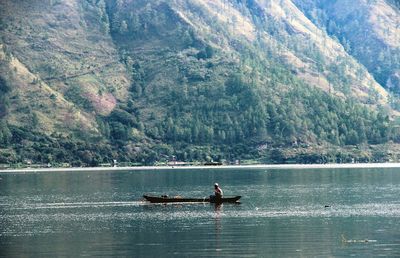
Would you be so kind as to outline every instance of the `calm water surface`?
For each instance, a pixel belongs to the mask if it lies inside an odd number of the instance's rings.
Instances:
[[[390,256],[400,258],[400,169],[323,169],[301,170],[230,169],[103,172],[9,173],[0,174],[0,257],[54,257],[58,256],[153,257],[363,257]],[[159,195],[163,194],[193,197],[204,197],[212,194],[213,182],[219,182],[226,195],[243,195],[241,205],[227,204],[217,206],[210,204],[150,204],[141,200],[144,193]]]

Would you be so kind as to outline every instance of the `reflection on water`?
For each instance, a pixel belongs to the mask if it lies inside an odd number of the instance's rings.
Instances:
[[[0,257],[27,256],[74,256],[87,255],[91,256],[172,257],[234,257],[353,256],[400,256],[400,173],[393,169],[342,169],[316,170],[309,171],[289,170],[266,171],[262,170],[144,171],[76,173],[72,172],[31,174],[1,174],[0,189]],[[212,184],[220,181],[226,195],[242,195],[242,205],[229,204],[217,205],[205,203],[175,204],[150,204],[140,198],[144,193],[178,195],[193,197],[207,196],[212,193]]]

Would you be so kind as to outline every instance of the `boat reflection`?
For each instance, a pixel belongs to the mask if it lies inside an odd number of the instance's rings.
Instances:
[[[220,240],[222,231],[221,214],[223,210],[223,204],[215,204],[214,207],[215,215],[214,213],[215,231],[215,250],[216,252],[220,252],[222,250],[220,244],[221,241]]]

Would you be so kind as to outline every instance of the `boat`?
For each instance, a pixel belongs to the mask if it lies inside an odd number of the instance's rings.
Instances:
[[[208,162],[204,163],[204,166],[221,166],[224,164],[221,162],[215,162],[211,161],[213,162]]]
[[[239,198],[240,200],[241,196],[219,198],[219,199],[207,197],[201,198],[193,198],[173,197],[169,197],[165,195],[163,196],[157,197],[159,196],[153,196],[143,195],[144,198],[148,201],[152,203],[208,203],[239,203]]]

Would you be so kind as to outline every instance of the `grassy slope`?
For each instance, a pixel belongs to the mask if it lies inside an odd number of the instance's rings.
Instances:
[[[1,16],[4,24],[2,32],[3,40],[14,57],[12,66],[17,68],[14,94],[18,97],[18,102],[12,104],[12,110],[16,111],[27,106],[38,113],[42,125],[48,126],[40,128],[48,133],[57,132],[68,133],[73,128],[86,128],[90,131],[95,132],[97,127],[91,109],[100,114],[109,114],[117,101],[125,99],[129,81],[124,66],[119,63],[119,57],[108,33],[102,30],[96,16],[96,10],[92,10],[89,6],[84,8],[81,1],[25,1],[21,2],[4,1],[0,3]],[[78,88],[78,94],[89,101],[90,110],[82,109],[73,94],[67,94],[71,89]],[[10,122],[20,125],[25,125],[29,120],[24,119],[23,112],[11,112]],[[32,84],[33,78],[37,79],[38,83]],[[57,97],[51,99],[52,93]]]
[[[14,88],[10,97],[10,107],[8,120],[10,124],[22,127],[32,126],[33,116],[37,116],[38,120],[37,130],[45,132],[65,132],[65,129],[74,130],[77,124],[82,126],[94,127],[87,118],[74,108],[72,104],[66,101],[64,97],[40,79],[40,77],[29,71],[29,69],[16,58],[14,56],[7,65],[3,65],[2,69],[8,76],[8,80],[13,83]]]

